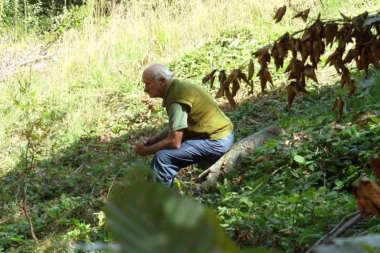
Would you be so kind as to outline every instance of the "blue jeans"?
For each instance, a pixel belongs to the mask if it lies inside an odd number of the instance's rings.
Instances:
[[[174,176],[177,174],[180,169],[202,161],[216,161],[230,149],[234,141],[234,135],[232,131],[228,136],[218,140],[200,139],[196,139],[186,140],[181,143],[181,147],[177,149],[166,149],[158,151],[154,156],[152,163],[152,166],[155,173],[156,181],[160,182],[168,186],[172,184]]]

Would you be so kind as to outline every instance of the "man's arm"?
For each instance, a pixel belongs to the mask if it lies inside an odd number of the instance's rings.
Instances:
[[[187,127],[187,123],[189,107],[176,103],[170,105],[168,114],[169,118],[169,126],[162,131],[158,134],[152,137],[144,138],[140,139],[140,141],[135,143],[135,147],[134,148],[137,154],[141,155],[145,155],[154,154],[158,151],[164,149],[172,149],[179,148],[181,145],[183,136],[183,132]]]
[[[169,127],[165,127],[162,131],[155,135],[147,138],[146,143],[144,143],[144,144],[149,146],[157,143],[167,138],[168,138],[169,134]]]
[[[137,154],[144,156],[147,155],[154,154],[158,151],[164,149],[175,149],[180,147],[181,145],[183,135],[183,131],[182,129],[180,130],[172,131],[168,133],[167,137],[160,141],[159,141],[152,145],[148,146],[144,144],[144,143],[140,141],[136,143],[134,148]]]

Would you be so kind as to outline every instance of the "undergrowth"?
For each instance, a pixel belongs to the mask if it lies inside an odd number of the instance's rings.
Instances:
[[[275,5],[247,11],[239,22],[231,13],[226,19],[203,12],[202,20],[216,19],[205,27],[200,22],[196,28],[189,26],[196,12],[180,22],[181,16],[162,19],[151,9],[147,10],[148,20],[140,10],[146,6],[135,5],[136,20],[122,11],[97,25],[93,19],[82,18],[88,10],[78,9],[78,29],[62,21],[55,31],[60,36],[47,39],[58,40],[62,47],[55,48],[59,62],[53,62],[47,71],[28,69],[0,84],[5,88],[0,97],[1,128],[0,175],[0,252],[70,252],[66,243],[78,242],[113,241],[105,225],[106,218],[101,210],[112,189],[134,164],[149,165],[149,161],[136,156],[132,148],[133,142],[141,136],[157,132],[167,120],[159,102],[145,99],[138,84],[142,67],[154,60],[168,63],[177,75],[201,85],[201,78],[214,67],[232,69],[247,61],[252,51],[281,35],[296,23],[289,18],[274,28],[269,9]],[[192,183],[181,178],[177,182],[180,191],[196,198],[217,213],[226,232],[240,247],[257,246],[280,249],[286,252],[303,252],[328,231],[344,216],[356,210],[356,204],[349,190],[363,174],[373,177],[367,164],[369,158],[379,153],[379,73],[373,69],[368,77],[357,74],[358,83],[362,84],[352,98],[346,98],[347,91],[336,88],[336,76],[329,74],[331,70],[326,68],[317,73],[322,84],[308,87],[310,93],[296,99],[291,111],[286,110],[285,76],[279,70],[275,75],[275,86],[266,94],[258,94],[256,85],[254,96],[248,96],[248,89],[241,89],[238,94],[239,108],[233,112],[222,98],[218,102],[234,123],[237,140],[277,122],[284,128],[287,134],[278,140],[272,140],[256,150],[240,166],[239,173],[226,178],[213,193],[199,193],[192,188]],[[348,4],[366,5],[357,1],[326,1],[320,10],[334,10],[343,6],[348,14],[355,14]],[[359,227],[347,232],[347,236],[364,232],[380,232],[375,219],[368,219]],[[337,123],[337,117],[331,109],[335,98],[340,95],[345,99],[346,105],[342,122]],[[33,240],[24,208],[30,217],[37,240]],[[232,22],[232,26],[224,27],[217,18]],[[179,28],[184,22],[189,25],[181,32]],[[144,30],[147,21],[151,27],[151,31]],[[205,86],[212,95],[217,91]],[[66,25],[71,28],[58,30]]]

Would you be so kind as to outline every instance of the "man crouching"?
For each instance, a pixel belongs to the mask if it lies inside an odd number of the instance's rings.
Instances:
[[[208,161],[215,162],[230,149],[234,140],[233,125],[230,119],[224,114],[206,91],[201,87],[186,81],[182,81],[175,79],[173,74],[166,66],[159,64],[152,64],[143,71],[142,80],[145,85],[144,91],[148,93],[151,98],[162,98],[169,120],[168,126],[159,133],[153,136],[147,137],[143,137],[135,143],[134,149],[137,154],[142,156],[154,154],[152,165],[155,175],[156,180],[168,186],[172,184],[174,177],[180,169],[196,163]]]

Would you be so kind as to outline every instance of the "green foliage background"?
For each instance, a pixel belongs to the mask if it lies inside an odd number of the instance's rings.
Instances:
[[[142,68],[150,61],[160,61],[169,65],[180,78],[187,78],[200,85],[202,77],[214,68],[232,70],[248,60],[253,51],[282,35],[285,31],[301,29],[305,24],[287,17],[279,24],[273,24],[271,12],[266,8],[279,7],[277,1],[267,7],[244,1],[229,10],[232,16],[221,16],[230,23],[237,19],[236,28],[218,23],[204,34],[193,18],[194,30],[181,25],[188,34],[177,34],[178,27],[174,26],[191,13],[191,8],[205,7],[179,1],[167,1],[167,5],[153,5],[155,1],[139,1],[122,3],[115,11],[107,14],[102,4],[88,1],[86,5],[48,8],[38,2],[28,2],[26,10],[24,2],[3,1],[1,6],[1,57],[15,60],[27,50],[29,45],[43,45],[39,55],[51,54],[59,58],[58,62],[48,61],[49,67],[41,71],[28,65],[0,82],[3,91],[0,97],[0,176],[0,252],[73,252],[68,244],[75,243],[112,242],[118,238],[111,235],[103,209],[114,188],[124,183],[123,179],[137,163],[149,167],[149,161],[136,156],[132,148],[133,143],[139,136],[154,133],[162,127],[166,119],[159,102],[149,100],[144,97],[139,79]],[[234,123],[237,140],[275,123],[279,123],[287,134],[260,147],[239,165],[239,172],[224,179],[213,192],[199,192],[190,178],[195,174],[184,175],[177,180],[175,191],[187,196],[186,200],[179,197],[173,203],[182,207],[192,203],[203,210],[214,223],[215,213],[223,229],[224,235],[218,231],[219,244],[226,235],[240,249],[262,247],[288,252],[304,252],[348,214],[356,211],[356,204],[350,190],[364,174],[374,179],[367,160],[379,154],[380,111],[380,73],[372,67],[368,76],[356,71],[357,93],[351,98],[347,98],[347,91],[337,87],[339,78],[333,69],[321,67],[317,73],[322,85],[312,84],[307,87],[310,93],[296,99],[291,111],[286,110],[286,77],[281,70],[272,74],[276,85],[266,94],[259,94],[257,85],[253,96],[248,96],[248,89],[239,90],[239,108],[231,111],[223,98],[217,101]],[[315,18],[319,10],[325,18],[340,18],[338,9],[348,15],[357,15],[360,10],[378,10],[380,6],[362,1],[332,1],[319,2],[309,15]],[[379,232],[378,220],[370,217],[348,232],[344,236]],[[346,102],[342,123],[338,124],[331,108],[337,96],[341,96]],[[220,11],[202,16],[201,9],[196,9],[199,21],[204,17],[211,25],[218,14],[229,15],[220,2],[212,6]],[[24,189],[27,193],[27,210],[38,240],[33,240],[22,202]],[[152,197],[147,190],[157,191],[145,185],[144,191],[135,190],[150,202]],[[178,13],[178,20],[170,15],[157,15],[157,11],[161,13]],[[146,22],[151,25],[151,33],[139,28],[146,27]],[[297,8],[301,10],[308,4],[301,0]],[[186,43],[179,39],[192,32],[194,37],[186,37]],[[189,215],[176,217],[178,222],[184,219]],[[213,96],[216,90],[206,87]],[[163,16],[169,19],[154,19]]]

